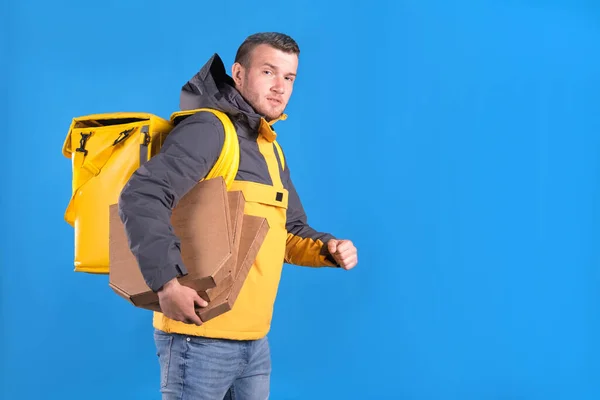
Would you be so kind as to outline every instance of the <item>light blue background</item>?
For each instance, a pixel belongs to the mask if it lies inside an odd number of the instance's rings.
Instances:
[[[237,45],[251,32],[274,30],[287,32],[299,42],[302,52],[297,85],[288,110],[291,118],[276,125],[311,223],[316,227],[353,240],[359,249],[360,265],[351,272],[285,266],[270,339],[273,353],[272,400],[289,399],[584,400],[600,398],[599,230],[600,170],[600,6],[594,1],[368,1],[352,6],[321,1],[252,2],[144,1],[22,1],[2,2],[1,99],[3,150],[1,306],[1,399],[158,399],[158,365],[151,333],[151,313],[136,309],[109,290],[106,277],[73,273],[73,229],[62,219],[70,194],[70,162],[60,154],[71,117],[97,112],[148,111],[167,118],[178,107],[179,89],[215,51],[231,66]]]

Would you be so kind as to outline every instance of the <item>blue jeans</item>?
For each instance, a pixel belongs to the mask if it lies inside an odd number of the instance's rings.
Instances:
[[[166,333],[155,329],[154,336],[160,367],[160,384],[163,400],[266,400],[269,396],[271,365],[270,351],[267,338],[247,341],[225,340]]]

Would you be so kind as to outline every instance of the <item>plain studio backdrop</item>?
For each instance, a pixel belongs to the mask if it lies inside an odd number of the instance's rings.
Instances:
[[[359,250],[359,266],[351,272],[285,266],[270,336],[273,359],[272,400],[289,399],[584,400],[600,398],[600,162],[600,6],[594,1],[376,1],[337,4],[320,1],[279,2],[117,1],[24,1],[2,2],[1,38],[2,192],[1,341],[1,399],[159,399],[159,369],[153,341],[150,312],[134,308],[108,288],[107,277],[73,273],[73,229],[62,219],[71,191],[71,163],[60,152],[71,118],[90,113],[144,110],[165,118],[178,109],[179,88],[217,51],[229,69],[238,45],[247,35],[259,31],[283,31],[295,37],[301,48],[299,75],[286,120],[275,125],[312,226],[354,241]]]

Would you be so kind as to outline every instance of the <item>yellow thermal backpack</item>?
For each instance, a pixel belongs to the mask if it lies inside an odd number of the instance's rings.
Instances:
[[[72,160],[72,195],[63,218],[74,228],[74,271],[101,274],[109,274],[109,205],[116,204],[124,186],[135,171],[144,163],[159,152],[166,137],[180,120],[200,111],[211,112],[219,118],[224,127],[225,136],[223,148],[217,161],[205,179],[222,176],[229,188],[236,175],[239,165],[239,144],[234,126],[226,114],[217,110],[204,108],[173,113],[169,121],[149,113],[124,112],[96,114],[73,118],[62,149],[63,155]]]

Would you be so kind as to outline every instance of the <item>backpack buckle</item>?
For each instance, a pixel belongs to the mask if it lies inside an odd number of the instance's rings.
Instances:
[[[131,129],[126,130],[119,133],[119,135],[115,141],[113,142],[113,146],[114,146],[121,142],[125,140],[134,129],[135,128],[131,128]]]
[[[84,156],[87,156],[88,152],[85,148],[87,141],[92,134],[92,132],[88,133],[81,133],[80,146],[81,147],[76,148],[75,151],[84,153]]]

